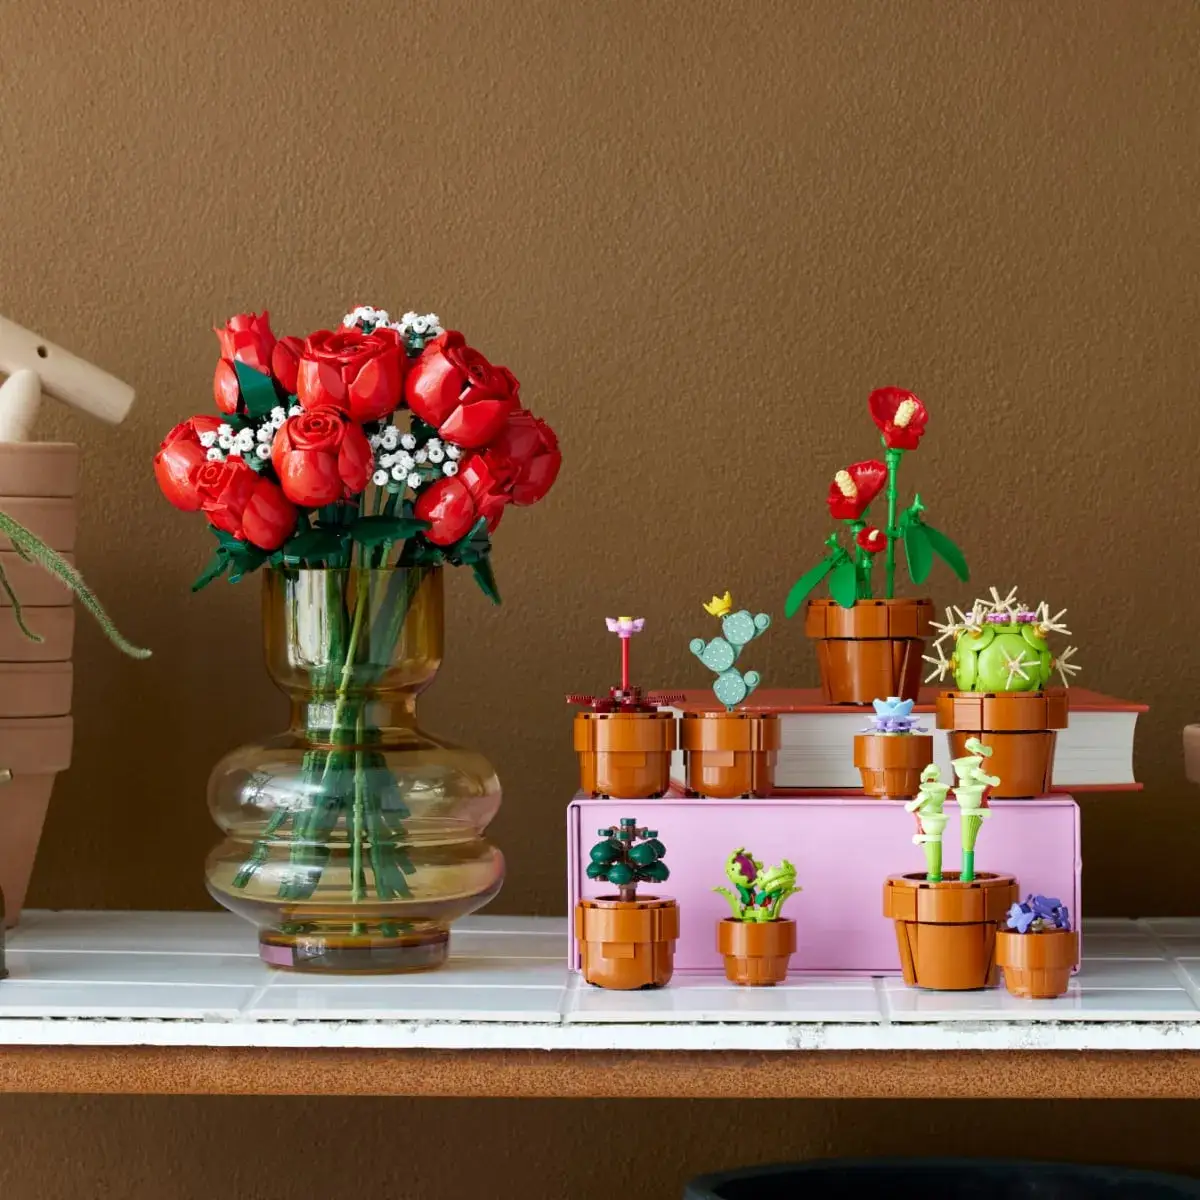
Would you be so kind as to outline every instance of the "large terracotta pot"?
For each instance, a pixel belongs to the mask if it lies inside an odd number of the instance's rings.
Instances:
[[[805,632],[816,644],[822,686],[827,702],[834,704],[868,704],[876,698],[893,696],[916,701],[921,681],[924,640],[930,633],[933,608],[930,599],[859,600],[850,608],[844,608],[828,597],[809,600],[806,610]]]
[[[996,960],[1003,973],[1008,991],[1015,996],[1032,999],[1051,999],[1063,995],[1067,989],[1071,972],[1079,962],[1079,936],[1076,930],[1022,934],[1002,929],[997,936]]]
[[[23,906],[56,773],[70,766],[72,739],[71,703],[74,612],[71,592],[41,568],[20,560],[7,538],[0,536],[0,562],[21,603],[27,625],[44,639],[39,643],[27,641],[17,628],[7,595],[0,595],[0,768],[9,768],[14,778],[0,788],[0,889],[4,894],[7,926],[16,924]],[[0,443],[0,508],[70,559],[74,548],[79,451],[77,445],[46,443]]]
[[[910,986],[936,990],[977,990],[997,983],[996,940],[999,925],[1017,899],[1017,885],[1013,876],[982,873],[970,882],[959,881],[957,872],[947,872],[944,882],[929,883],[922,873],[888,877],[884,890],[884,916],[894,921],[904,980]]]
[[[948,731],[951,754],[956,758],[967,755],[965,742],[973,736],[993,751],[986,764],[987,773],[1002,780],[989,794],[996,799],[1030,798],[1049,794],[1053,787],[1053,764],[1057,730],[1068,727],[1068,703],[1066,689],[1058,688],[1035,692],[979,693],[949,691],[939,694],[936,703],[937,727]]]
[[[725,974],[730,982],[744,986],[771,986],[786,981],[790,958],[797,948],[796,922],[790,918],[761,922],[737,920],[731,917],[717,922],[717,950],[724,956]]]
[[[686,787],[695,795],[722,799],[768,796],[773,789],[775,768],[780,742],[780,723],[777,713],[723,712],[685,712],[680,723],[680,745],[686,755]]]
[[[671,755],[677,744],[677,720],[671,712],[655,711],[642,713],[605,713],[583,712],[576,714],[573,728],[574,746],[579,758],[581,790],[587,795],[629,799],[656,798],[669,790]]]
[[[679,911],[674,899],[646,896],[629,902],[611,896],[579,900],[574,913],[576,939],[580,947],[582,975],[589,984],[612,990],[630,990],[663,987],[672,978],[674,949],[679,935]]]
[[[854,763],[862,778],[864,794],[874,797],[901,800],[913,799],[919,789],[921,772],[933,762],[933,739],[931,734],[892,734],[862,733],[854,737]]]

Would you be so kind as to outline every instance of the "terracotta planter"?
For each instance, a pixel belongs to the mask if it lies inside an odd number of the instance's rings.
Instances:
[[[680,745],[685,752],[687,789],[694,795],[723,799],[767,796],[773,790],[775,768],[780,742],[780,722],[776,713],[722,712],[685,712],[680,723]]]
[[[999,925],[1018,896],[1014,876],[983,873],[971,882],[960,882],[956,872],[947,872],[944,882],[928,883],[923,873],[888,877],[884,890],[884,916],[894,921],[904,980],[909,985],[935,990],[977,990],[997,983],[996,940]]]
[[[950,748],[953,758],[966,755],[965,742],[973,736],[993,751],[986,765],[987,772],[1000,778],[1001,784],[990,793],[996,799],[1030,798],[1049,794],[1053,788],[1053,765],[1056,731],[1068,725],[1068,703],[1066,689],[1058,688],[1038,692],[978,693],[949,691],[939,694],[936,703],[936,727],[948,731]]]
[[[815,641],[822,686],[827,701],[834,704],[868,704],[876,698],[890,696],[916,700],[920,688],[925,638],[930,634],[933,604],[927,599],[861,600],[847,610],[828,598],[809,600],[806,610],[805,634]]]
[[[12,781],[0,787],[0,890],[4,892],[6,924],[15,926],[23,906],[56,773],[69,767],[73,732],[71,717],[72,670],[71,663],[75,617],[71,592],[39,567],[19,559],[7,538],[0,537],[0,561],[23,607],[26,624],[45,639],[40,643],[28,642],[16,627],[7,596],[0,596],[0,767],[12,770]],[[76,525],[75,493],[78,479],[78,447],[72,444],[36,443],[0,443],[0,509],[21,522],[71,561]]]
[[[1076,930],[1023,934],[1001,929],[996,936],[996,963],[1002,969],[1007,990],[1015,996],[1032,999],[1051,999],[1063,995],[1067,989],[1071,973],[1079,961],[1079,936]]]
[[[788,918],[765,922],[739,921],[731,917],[721,920],[717,926],[717,946],[724,959],[726,977],[730,982],[745,986],[772,986],[786,980],[790,958],[797,948],[796,922]]]
[[[579,757],[581,791],[593,797],[604,796],[626,799],[658,798],[669,789],[671,755],[677,744],[677,721],[673,713],[656,711],[645,713],[577,713],[574,720],[574,747]]]
[[[868,796],[906,801],[913,798],[919,789],[921,772],[933,761],[933,738],[931,734],[888,734],[866,733],[854,737],[854,764],[859,771],[863,782],[863,790]]]
[[[574,915],[576,938],[580,947],[582,974],[588,983],[611,990],[631,990],[664,986],[672,978],[674,950],[679,934],[679,911],[674,899],[646,896],[630,902],[613,896],[579,900]]]

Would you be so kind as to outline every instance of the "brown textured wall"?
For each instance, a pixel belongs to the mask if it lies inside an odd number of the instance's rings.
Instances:
[[[464,577],[450,589],[449,662],[425,705],[430,725],[488,750],[507,788],[494,835],[509,855],[510,877],[498,909],[562,912],[561,815],[573,773],[564,690],[609,683],[614,652],[598,618],[622,610],[650,619],[637,651],[646,680],[698,683],[684,648],[714,587],[773,610],[825,536],[822,496],[832,470],[873,450],[862,402],[873,385],[913,387],[933,410],[932,434],[905,468],[940,524],[967,548],[980,586],[994,582],[1069,608],[1089,686],[1148,700],[1137,756],[1145,793],[1085,800],[1089,909],[1095,913],[1195,912],[1196,797],[1183,782],[1177,732],[1192,708],[1195,454],[1200,434],[1196,223],[1200,10],[1191,0],[755,0],[741,4],[632,0],[357,5],[113,0],[80,6],[9,0],[0,7],[0,311],[132,381],[140,396],[128,426],[116,431],[50,412],[41,433],[80,440],[87,449],[80,563],[130,634],[157,649],[149,665],[119,660],[87,625],[79,638],[77,765],[59,784],[31,901],[58,906],[205,907],[200,861],[213,836],[201,798],[206,770],[226,748],[277,728],[282,710],[259,665],[256,597],[246,584],[188,596],[208,535],[157,497],[148,462],[158,439],[180,415],[207,407],[214,319],[266,304],[281,331],[333,322],[353,302],[435,309],[523,379],[525,396],[559,428],[569,463],[550,501],[506,520],[496,548],[506,607],[492,611]],[[69,1127],[143,1132],[104,1168],[113,1196],[201,1196],[188,1156],[234,1158],[232,1197],[281,1196],[308,1171],[293,1155],[257,1171],[249,1133],[294,1117],[352,1134],[358,1186],[326,1184],[326,1195],[365,1194],[408,1155],[399,1106],[7,1101],[0,1126],[32,1149],[3,1192],[17,1198],[63,1194],[69,1166],[98,1161]],[[571,1172],[558,1154],[531,1195],[609,1195],[571,1108],[486,1110],[534,1138],[549,1131],[584,1165]],[[798,1109],[789,1134],[750,1155],[867,1147],[886,1131],[868,1108]],[[669,1162],[716,1166],[710,1144],[733,1127],[729,1110],[699,1105],[677,1115]],[[798,629],[782,624],[763,644],[762,670],[774,684],[812,682],[814,665]],[[442,1195],[431,1164],[450,1142],[438,1125],[401,1195]],[[1134,1158],[1179,1161],[1179,1144],[1095,1141]],[[886,1119],[926,1141],[934,1110],[916,1104]],[[633,1114],[610,1106],[596,1125],[611,1143]],[[987,1149],[986,1122],[973,1122],[964,1148]],[[970,599],[939,576],[938,601]],[[519,1181],[530,1165],[524,1153],[504,1167]]]

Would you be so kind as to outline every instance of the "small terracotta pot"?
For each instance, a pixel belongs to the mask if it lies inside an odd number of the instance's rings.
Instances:
[[[933,738],[931,734],[889,734],[865,733],[854,737],[854,763],[860,772],[864,792],[869,796],[906,801],[913,798],[919,789],[921,772],[933,761]]]
[[[1076,930],[1021,934],[1001,929],[996,936],[996,963],[1003,970],[1004,980],[1009,992],[1015,996],[1032,999],[1051,999],[1063,995],[1067,990],[1071,973],[1079,962],[1079,936]]]
[[[740,921],[730,917],[717,923],[717,946],[724,959],[726,977],[730,982],[745,986],[772,986],[786,980],[790,958],[797,948],[796,922],[790,918],[764,922]]]
[[[956,872],[947,872],[944,882],[929,883],[921,873],[888,877],[884,890],[884,916],[894,921],[904,980],[909,985],[935,990],[977,990],[997,983],[996,940],[999,925],[1017,899],[1017,885],[1013,876],[982,873],[973,881],[961,883]]]
[[[674,899],[648,896],[632,901],[621,901],[616,895],[582,900],[577,903],[574,915],[576,938],[580,948],[582,974],[588,983],[611,990],[630,990],[663,987],[672,978],[674,949],[679,935],[679,911]]]
[[[686,755],[686,787],[691,794],[713,798],[762,797],[770,794],[774,786],[774,775],[780,742],[780,722],[777,714],[720,711],[722,712],[685,712],[680,723],[680,744]]]
[[[805,620],[805,634],[815,641],[822,686],[827,701],[834,704],[868,704],[877,697],[895,696],[905,699],[917,699],[921,678],[924,639],[930,634],[933,604],[927,599],[859,600],[851,609],[843,608],[830,598],[809,600]]]
[[[574,719],[574,745],[579,757],[581,790],[591,796],[607,796],[624,799],[658,798],[669,789],[671,755],[677,744],[677,721],[673,713],[665,712],[631,713],[605,713],[579,712]]]
[[[990,794],[997,799],[1029,798],[1046,795],[1053,790],[1053,761],[1057,730],[1068,727],[1068,703],[1066,689],[1059,688],[1036,692],[980,693],[949,691],[939,694],[936,703],[936,727],[949,731],[951,757],[964,757],[967,753],[964,743],[973,736],[993,751],[986,765],[987,773],[998,777],[1002,781]]]

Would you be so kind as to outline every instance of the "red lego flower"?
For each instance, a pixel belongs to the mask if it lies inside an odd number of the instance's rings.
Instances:
[[[873,526],[866,526],[856,536],[857,545],[869,553],[878,553],[886,548],[887,540],[882,531]]]
[[[897,388],[883,388],[872,391],[868,402],[871,415],[889,449],[911,450],[916,448],[924,432],[928,419],[928,414],[922,402],[913,393]]]
[[[828,501],[829,510],[834,519],[857,520],[883,488],[887,479],[887,467],[877,460],[868,460],[854,464],[837,473],[830,486]]]

